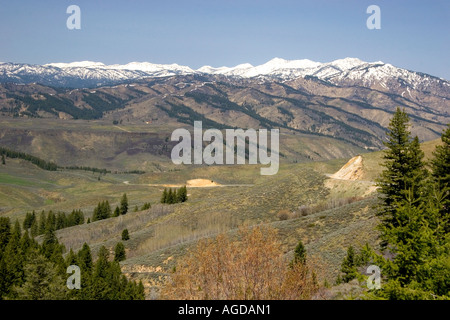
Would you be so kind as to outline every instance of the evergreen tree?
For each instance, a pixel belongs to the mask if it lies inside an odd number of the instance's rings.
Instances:
[[[117,208],[115,208],[113,216],[116,217],[118,217],[120,214],[120,210],[118,206],[115,207]]]
[[[128,229],[124,229],[122,232],[121,240],[122,239],[124,241],[126,241],[130,239]]]
[[[41,235],[45,233],[46,227],[46,216],[45,211],[42,211],[40,215],[39,223],[38,234]]]
[[[347,254],[343,261],[341,265],[341,271],[344,275],[340,278],[342,281],[346,283],[356,278],[357,274],[356,261],[356,257],[355,252],[353,246],[350,246],[347,251]]]
[[[184,186],[179,189],[178,188],[177,197],[177,202],[183,202],[187,201],[187,190],[186,186]]]
[[[450,187],[450,124],[448,124],[447,129],[443,133],[441,137],[442,145],[438,145],[433,153],[434,158],[431,160],[432,170],[432,175],[435,181],[439,183],[441,188]]]
[[[86,244],[88,243],[84,243],[82,249],[78,252],[77,257],[78,265],[82,271],[86,271],[89,275],[92,271],[93,267],[93,262],[90,247]]]
[[[447,221],[447,227],[446,232],[450,233],[450,228],[448,228],[450,225],[450,191],[450,123],[447,128],[444,132],[441,137],[442,145],[438,145],[433,153],[434,158],[431,161],[432,177],[436,187],[436,193],[438,193],[442,199],[441,203],[440,214],[442,215],[443,219]]]
[[[67,292],[67,288],[64,281],[57,271],[55,265],[45,259],[45,256],[40,255],[36,250],[32,255],[29,263],[24,267],[25,281],[21,287],[17,286],[13,289],[17,295],[17,299],[24,300],[54,300],[65,299]]]
[[[127,198],[126,193],[124,193],[121,200],[120,205],[120,214],[123,215],[127,213],[128,211],[128,202]]]
[[[33,222],[36,218],[35,212],[34,209],[32,213],[27,212],[26,215],[26,216],[23,222],[23,227],[24,229],[28,229],[32,227],[31,226]]]
[[[167,197],[168,195],[167,188],[164,188],[164,189],[161,199],[161,203],[167,203]]]
[[[6,155],[2,154],[1,161],[2,161],[2,165],[6,165],[5,156]]]
[[[14,227],[11,232],[10,237],[2,256],[2,260],[4,264],[2,267],[3,279],[1,286],[2,286],[2,294],[10,298],[14,298],[13,286],[19,286],[23,283],[24,279],[24,267],[25,257],[24,253],[21,249],[20,242],[21,238],[21,234],[20,225],[16,219]]]
[[[0,259],[9,241],[11,233],[11,226],[9,217],[0,217]]]
[[[115,253],[114,260],[115,262],[119,262],[125,260],[126,258],[125,248],[122,242],[118,242],[115,248]]]
[[[149,202],[145,202],[143,206],[141,207],[141,211],[150,209],[151,208],[151,204]]]
[[[110,281],[109,283],[110,277],[109,273],[110,267],[110,263],[108,260],[109,255],[106,247],[102,246],[99,250],[97,260],[94,267],[94,271],[92,276],[91,291],[91,295],[92,299],[97,300],[107,300],[112,292],[112,287]]]
[[[174,193],[176,192],[172,192],[172,188],[169,188],[169,190],[167,194],[167,202],[168,204],[172,204],[176,202],[175,201],[176,195]]]
[[[39,231],[38,223],[37,219],[34,219],[30,228],[30,231],[31,235],[33,238],[37,236]]]
[[[138,212],[139,210],[137,205],[136,204],[133,211],[135,212]]]
[[[306,250],[301,240],[300,240],[296,247],[294,251],[294,254],[293,263],[300,263],[305,264],[306,262]]]

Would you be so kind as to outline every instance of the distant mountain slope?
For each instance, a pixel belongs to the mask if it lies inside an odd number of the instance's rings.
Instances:
[[[419,72],[408,71],[382,62],[368,63],[355,58],[348,58],[322,63],[306,60],[287,60],[276,58],[256,67],[246,63],[230,68],[226,67],[216,68],[206,66],[196,70],[175,64],[167,65],[134,62],[124,65],[108,65],[98,62],[55,63],[42,66],[12,63],[0,63],[0,114],[5,116],[71,119],[105,119],[112,122],[143,123],[162,125],[170,123],[181,125],[192,125],[195,120],[202,121],[205,127],[224,128],[228,127],[251,128],[280,128],[284,133],[332,137],[361,148],[377,150],[382,147],[386,129],[396,107],[405,108],[412,121],[411,132],[422,140],[431,140],[439,137],[444,126],[450,122],[450,82]]]

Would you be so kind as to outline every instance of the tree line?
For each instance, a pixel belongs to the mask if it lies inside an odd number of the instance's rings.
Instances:
[[[49,212],[41,211],[40,216],[37,215],[34,210],[31,213],[27,211],[25,218],[23,222],[23,228],[28,230],[29,228],[30,233],[33,237],[44,234],[46,229],[51,227],[55,230],[57,230],[73,226],[78,225],[84,224],[84,213],[80,210],[74,210],[68,215],[64,212],[59,212],[55,213],[50,210]]]
[[[181,203],[187,201],[187,190],[186,186],[180,187],[182,188],[172,190],[172,188],[166,189],[168,188],[165,188],[161,197],[161,203],[170,204]]]
[[[2,147],[0,147],[0,153],[2,156],[2,164],[4,165],[6,164],[5,157],[12,158],[17,158],[25,160],[30,162],[42,169],[50,171],[56,171],[58,167],[56,163],[46,161],[35,156],[21,152],[15,151]]]
[[[397,108],[388,128],[388,140],[385,144],[387,148],[384,153],[383,171],[377,183],[380,203],[377,212],[380,221],[378,228],[380,233],[381,247],[378,252],[366,244],[358,255],[352,246],[343,262],[340,279],[344,282],[363,277],[357,268],[368,263],[375,264],[381,268],[382,286],[381,290],[371,290],[368,294],[368,298],[380,299],[450,299],[450,128],[450,124],[441,136],[442,144],[437,146],[430,161],[426,162],[417,137],[411,138],[409,117],[404,110]]]

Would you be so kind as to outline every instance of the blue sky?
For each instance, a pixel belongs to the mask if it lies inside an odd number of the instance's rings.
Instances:
[[[450,79],[450,1],[381,0],[276,1],[236,0],[134,1],[62,0],[40,1],[2,1],[0,3],[0,61],[39,64],[88,60],[123,64],[133,61],[146,61],[156,63],[176,63],[196,68],[206,65],[215,66],[232,66],[242,63],[261,64],[275,57],[287,59],[309,59],[321,62],[326,62],[345,57],[356,57],[366,61],[383,61],[401,67]],[[69,30],[66,26],[67,15],[66,10],[73,3],[81,8],[81,30]],[[366,27],[367,7],[374,4],[381,8],[381,30],[370,30]]]

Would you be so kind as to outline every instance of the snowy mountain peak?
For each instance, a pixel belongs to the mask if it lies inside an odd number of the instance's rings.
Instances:
[[[365,62],[357,58],[350,58],[349,57],[342,59],[338,59],[331,62],[330,65],[337,67],[342,70],[348,70],[363,64],[367,64],[367,62]]]
[[[77,68],[75,67],[84,68],[102,68],[106,65],[100,62],[86,61],[78,61],[80,62],[62,63],[51,63],[43,65],[45,66],[51,66],[59,68]]]
[[[35,65],[15,63],[0,63],[0,82],[31,83],[35,82],[57,86],[92,87],[138,80],[145,78],[195,74],[218,75],[239,78],[252,78],[257,77],[269,80],[290,80],[310,76],[338,85],[345,85],[380,86],[386,89],[390,86],[402,86],[414,88],[425,88],[440,80],[443,86],[449,86],[448,81],[420,73],[398,68],[380,61],[374,62],[366,62],[359,59],[349,57],[325,63],[317,62],[308,59],[294,60],[288,60],[276,57],[263,64],[255,66],[248,63],[239,64],[233,67],[220,67],[204,66],[194,71],[191,67],[175,64],[156,64],[148,62],[131,62],[123,65],[119,64],[107,65],[101,62],[85,61],[66,63],[51,63],[44,65]]]

